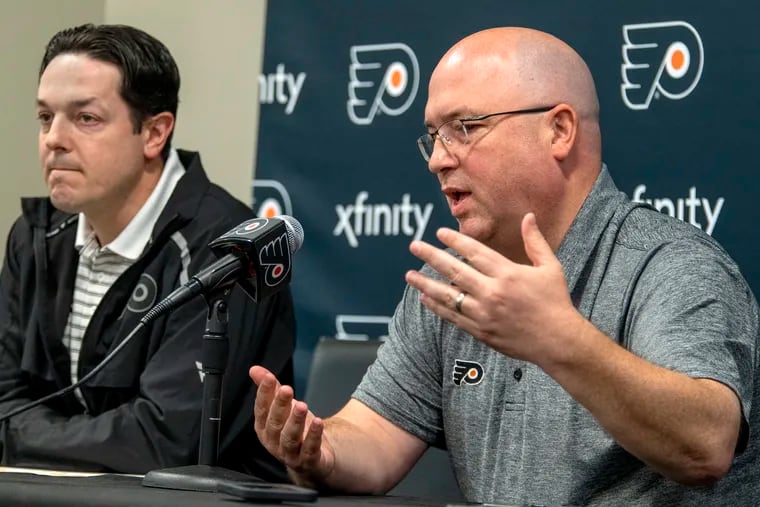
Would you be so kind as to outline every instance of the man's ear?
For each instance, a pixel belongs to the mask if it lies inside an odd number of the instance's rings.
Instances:
[[[174,116],[168,112],[161,112],[145,120],[143,124],[142,134],[144,142],[144,156],[148,159],[153,159],[159,156],[173,129],[174,125]]]
[[[553,116],[551,120],[552,135],[551,146],[552,155],[558,160],[563,160],[568,157],[574,144],[578,128],[578,118],[576,113],[573,108],[565,104],[560,104],[553,112]]]

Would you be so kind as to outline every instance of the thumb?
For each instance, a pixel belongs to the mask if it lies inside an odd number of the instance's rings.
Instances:
[[[532,262],[534,266],[539,266],[557,260],[552,249],[546,240],[538,227],[534,213],[528,213],[523,218],[521,226],[521,232],[523,239],[525,251],[528,257]]]

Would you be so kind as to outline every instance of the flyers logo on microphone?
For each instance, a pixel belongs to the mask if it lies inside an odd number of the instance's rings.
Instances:
[[[259,253],[259,265],[265,269],[264,282],[268,287],[275,287],[285,279],[290,271],[291,267],[290,249],[287,234],[283,233],[271,241],[262,248]]]
[[[415,99],[419,83],[419,65],[415,54],[410,47],[402,43],[379,44],[352,46],[350,50],[350,60],[347,110],[350,120],[357,125],[368,125],[372,123],[376,115],[382,113],[392,116],[399,116],[408,109]]]
[[[484,376],[484,371],[483,366],[476,362],[457,359],[456,358],[453,370],[453,378],[454,384],[458,386],[464,383],[464,384],[475,385],[480,383]]]
[[[674,100],[682,99],[690,94],[698,84],[702,73],[704,62],[704,54],[702,42],[698,32],[691,24],[683,21],[664,22],[623,25],[623,54],[621,95],[624,102],[630,109],[637,110],[648,109],[653,98],[665,97]]]

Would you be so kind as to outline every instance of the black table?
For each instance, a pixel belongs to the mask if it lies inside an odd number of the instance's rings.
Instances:
[[[283,503],[267,504],[246,502],[222,493],[212,493],[181,491],[146,487],[142,486],[140,477],[109,474],[87,477],[63,477],[39,475],[28,473],[18,473],[2,472],[0,476],[0,506],[19,507],[96,507],[157,507],[168,506],[172,507],[221,506],[231,507],[272,505],[287,506],[302,506],[339,507],[363,505],[369,506],[373,505],[407,507],[416,506],[444,506],[444,503],[403,497],[383,496],[322,496],[314,503]]]

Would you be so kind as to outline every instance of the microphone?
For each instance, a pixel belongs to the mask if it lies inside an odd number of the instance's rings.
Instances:
[[[276,292],[289,283],[291,275],[291,255],[297,251],[303,243],[304,233],[301,224],[293,217],[286,215],[281,215],[271,218],[256,218],[246,221],[209,243],[209,247],[220,259],[190,278],[190,280],[170,294],[144,315],[141,321],[149,322],[158,316],[179,306],[198,295],[217,289],[222,289],[237,282],[246,293],[255,301],[265,298]]]

